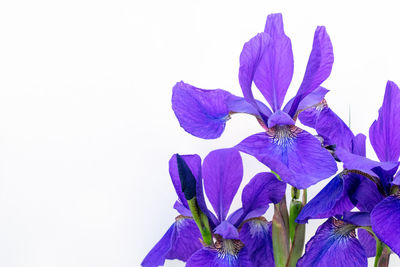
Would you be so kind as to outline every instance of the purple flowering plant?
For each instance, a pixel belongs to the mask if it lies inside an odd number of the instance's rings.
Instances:
[[[194,136],[205,139],[214,139],[221,136],[229,119],[237,113],[249,114],[258,121],[263,131],[250,136],[231,148],[212,151],[203,160],[197,155],[173,155],[169,163],[169,171],[178,199],[173,206],[179,214],[169,229],[142,261],[144,267],[163,266],[166,259],[184,261],[188,267],[206,266],[348,266],[368,266],[368,257],[375,257],[375,266],[388,266],[391,253],[400,254],[400,172],[398,172],[400,151],[400,97],[400,90],[395,83],[388,81],[378,119],[370,126],[369,137],[379,161],[366,158],[366,136],[360,133],[355,135],[328,105],[324,98],[328,91],[320,85],[329,77],[334,60],[332,44],[324,26],[318,26],[315,32],[312,48],[303,80],[296,94],[283,106],[284,99],[293,75],[293,57],[291,41],[285,34],[281,14],[270,14],[267,19],[264,31],[258,34],[245,43],[240,56],[239,82],[244,97],[236,96],[222,89],[207,90],[198,88],[180,81],[173,87],[172,108],[182,128]],[[262,172],[253,177],[241,193],[242,207],[233,212],[229,212],[234,197],[237,193],[243,177],[243,166],[240,152],[250,154],[269,168],[270,172]],[[326,219],[306,245],[304,250],[306,223],[311,219]],[[333,176],[332,180],[307,204],[307,187]],[[264,216],[270,204],[274,204],[274,213],[271,223]],[[253,85],[259,90],[266,103],[253,98]],[[315,136],[296,125],[298,120],[304,125],[316,130]],[[287,183],[291,188],[291,201],[288,209],[285,194]],[[338,162],[342,163],[343,169],[338,173]],[[206,205],[206,196],[213,210]]]

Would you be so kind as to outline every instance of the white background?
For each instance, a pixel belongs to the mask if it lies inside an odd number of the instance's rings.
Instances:
[[[286,100],[295,94],[303,76],[316,25],[325,25],[334,44],[335,62],[331,76],[323,85],[331,90],[327,98],[329,105],[348,122],[350,106],[352,131],[367,133],[382,101],[387,79],[400,83],[399,63],[400,59],[399,7],[392,1],[377,5],[364,1],[298,1],[294,2],[268,1],[70,1],[1,1],[0,6],[0,266],[14,267],[79,266],[138,266],[145,255],[164,233],[177,215],[172,206],[176,198],[168,173],[168,160],[173,153],[198,153],[203,157],[213,149],[233,146],[246,137],[261,130],[256,120],[244,115],[234,115],[221,139],[207,141],[193,137],[181,129],[171,109],[171,88],[180,79],[205,89],[222,88],[241,96],[237,77],[240,52],[244,43],[264,28],[266,16],[274,12],[283,12],[286,33],[292,40],[295,62],[295,73]],[[251,157],[243,154],[245,165],[244,183],[264,167]],[[311,237],[319,221],[312,221],[307,229],[307,238]],[[325,185],[325,181],[309,189],[311,198]],[[400,264],[397,256],[391,256],[391,267]],[[167,266],[182,266],[176,262],[168,262]],[[233,208],[240,205],[239,194]],[[369,146],[369,155],[375,157]]]

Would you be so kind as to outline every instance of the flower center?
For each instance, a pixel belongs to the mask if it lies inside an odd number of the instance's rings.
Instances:
[[[216,240],[215,245],[214,245],[218,252],[218,257],[221,258],[230,258],[237,259],[237,256],[240,251],[244,246],[244,245],[240,240],[232,239],[224,239],[220,236],[216,234]]]
[[[277,125],[267,130],[267,134],[272,138],[273,143],[280,146],[288,146],[292,144],[298,133],[302,131],[301,129],[293,125]]]

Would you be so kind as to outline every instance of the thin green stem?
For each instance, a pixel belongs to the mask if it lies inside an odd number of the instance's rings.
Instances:
[[[376,241],[376,254],[374,263],[374,267],[378,267],[378,265],[380,258],[382,254],[383,249],[383,245],[381,241],[377,240]]]

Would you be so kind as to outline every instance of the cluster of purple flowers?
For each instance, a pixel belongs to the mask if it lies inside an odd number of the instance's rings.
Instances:
[[[250,136],[231,148],[212,151],[203,160],[197,155],[173,155],[169,163],[170,175],[178,197],[174,207],[179,213],[171,227],[143,260],[143,267],[162,266],[166,259],[176,259],[184,261],[188,267],[223,266],[347,266],[367,266],[367,257],[375,257],[375,266],[387,266],[392,252],[400,255],[400,172],[398,172],[400,151],[400,90],[394,82],[388,81],[379,117],[370,127],[369,135],[371,144],[380,162],[366,158],[366,136],[362,134],[355,135],[349,128],[331,109],[324,98],[328,91],[320,85],[329,77],[334,60],[332,44],[325,28],[320,26],[316,29],[311,52],[303,80],[295,96],[283,106],[284,99],[293,75],[293,57],[291,40],[285,35],[281,13],[268,15],[264,32],[258,34],[245,43],[240,58],[239,81],[244,97],[236,96],[224,90],[204,90],[180,81],[173,88],[172,107],[182,128],[194,136],[206,139],[218,138],[223,132],[228,120],[237,113],[249,114],[259,122],[262,132]],[[243,166],[240,152],[250,154],[268,167],[272,172],[263,172],[254,176],[241,192],[242,207],[229,214],[229,209],[241,183],[243,174]],[[306,245],[304,252],[305,226],[309,219],[326,219]],[[307,204],[306,192],[308,187],[332,176],[331,181]],[[254,98],[252,91],[253,83],[266,100],[266,104]],[[297,120],[316,131],[316,137],[295,125]],[[270,204],[274,204],[274,216],[270,223],[264,216]],[[287,184],[291,186],[292,198],[288,212],[285,193]],[[338,174],[338,162],[343,163],[343,169]],[[206,195],[213,211],[206,205]]]

